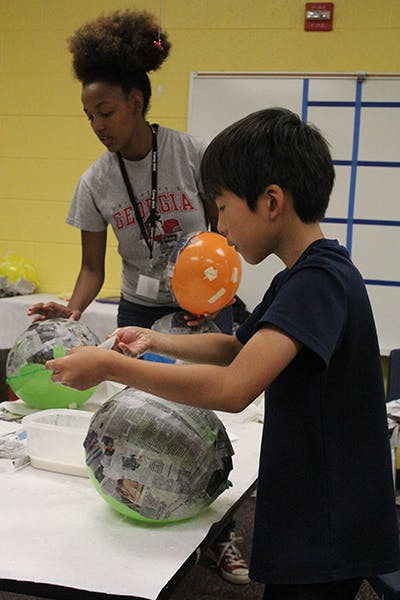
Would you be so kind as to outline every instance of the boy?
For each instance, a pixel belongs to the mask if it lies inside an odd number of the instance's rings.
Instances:
[[[148,350],[202,364],[174,366],[137,360],[116,352],[93,348],[78,349],[69,356],[46,363],[54,379],[82,390],[104,380],[115,380],[180,403],[239,413],[264,390],[266,395],[264,433],[261,451],[251,570],[251,578],[266,584],[264,599],[353,599],[364,576],[397,570],[399,551],[381,366],[375,325],[363,280],[344,249],[336,241],[324,239],[320,226],[327,207],[334,180],[334,170],[327,143],[315,128],[302,122],[297,115],[281,108],[258,111],[225,129],[210,144],[202,161],[202,177],[207,195],[215,201],[219,212],[218,229],[250,264],[256,264],[275,253],[287,267],[276,275],[260,304],[232,336],[221,334],[180,335],[162,334],[139,328],[117,329],[118,350],[136,355]]]

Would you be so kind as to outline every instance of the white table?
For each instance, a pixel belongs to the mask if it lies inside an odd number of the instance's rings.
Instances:
[[[17,337],[25,331],[30,325],[33,317],[27,315],[28,308],[34,304],[40,302],[48,302],[52,301],[64,304],[66,304],[55,295],[43,294],[31,294],[33,295],[17,296],[6,298],[0,298],[0,349],[8,349],[12,348]],[[86,309],[81,318],[81,322],[88,326],[97,336],[101,341],[117,327],[117,305],[94,301]]]
[[[225,492],[205,511],[191,520],[171,525],[147,525],[123,517],[101,499],[88,479],[39,470],[29,467],[17,472],[0,474],[0,556],[0,589],[55,598],[83,598],[85,593],[110,594],[116,596],[153,600],[166,597],[168,583],[205,540],[212,527],[224,520],[252,487],[257,478],[259,452],[262,424],[253,420],[260,413],[252,406],[240,415],[224,415],[223,420],[229,432],[238,438],[233,443],[235,454],[233,458],[234,468],[229,477],[234,486]]]

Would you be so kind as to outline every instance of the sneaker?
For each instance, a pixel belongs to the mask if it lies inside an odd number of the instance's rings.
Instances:
[[[231,583],[241,585],[250,583],[248,567],[240,551],[236,545],[236,543],[241,542],[242,538],[237,536],[233,530],[230,530],[225,541],[219,541],[217,540],[213,547],[214,555],[217,566],[222,577]]]

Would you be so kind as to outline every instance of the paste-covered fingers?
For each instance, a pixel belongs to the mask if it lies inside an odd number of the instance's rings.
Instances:
[[[34,320],[44,320],[49,318],[53,318],[62,317],[69,318],[74,311],[64,305],[58,303],[52,302],[47,303],[38,303],[32,306],[28,310],[28,315],[36,315]],[[79,319],[80,314],[79,315],[75,320]],[[74,312],[81,313],[78,310]]]

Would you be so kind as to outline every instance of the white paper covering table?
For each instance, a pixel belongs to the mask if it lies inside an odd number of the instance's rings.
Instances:
[[[101,499],[88,479],[44,471],[30,467],[14,473],[0,474],[0,553],[0,589],[25,593],[45,595],[46,590],[51,590],[51,598],[79,598],[88,592],[153,600],[159,597],[171,579],[204,540],[214,524],[220,522],[256,481],[262,425],[242,415],[224,415],[223,420],[229,432],[234,434],[234,469],[229,476],[234,486],[226,491],[205,511],[191,520],[171,525],[146,525],[123,517]]]
[[[0,298],[0,349],[8,349],[12,348],[15,342],[16,338],[28,328],[32,321],[32,317],[28,317],[27,312],[29,307],[38,302],[48,302],[52,301],[66,304],[55,295],[43,294],[33,294],[24,296],[17,296],[6,298]],[[117,327],[117,305],[94,301],[87,308],[81,318],[81,322],[85,324],[98,336],[101,341]]]

